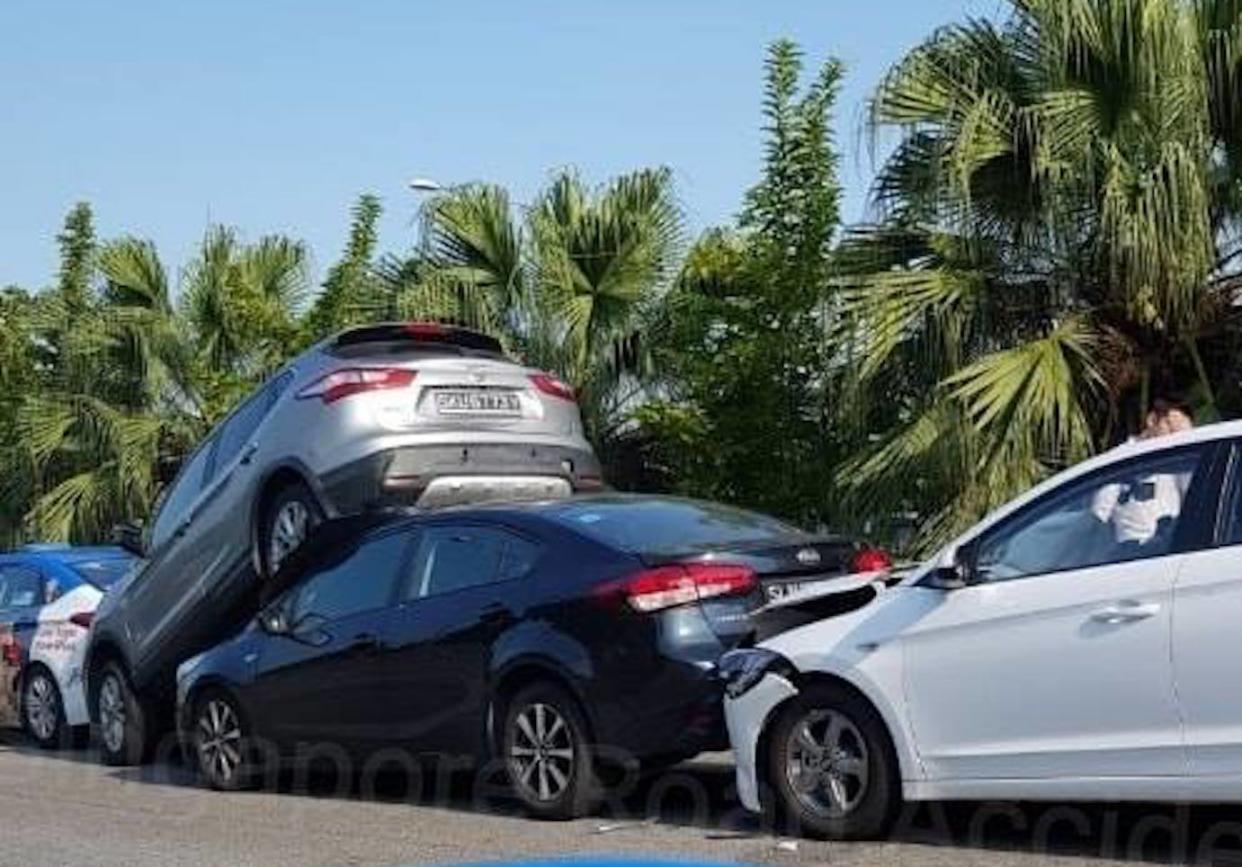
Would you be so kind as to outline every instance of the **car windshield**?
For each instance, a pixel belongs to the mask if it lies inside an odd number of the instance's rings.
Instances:
[[[71,569],[86,582],[102,590],[110,587],[125,576],[135,561],[128,558],[113,558],[109,559],[79,561],[68,564]]]
[[[771,517],[718,504],[676,499],[637,499],[614,501],[580,501],[557,506],[551,510],[553,517],[561,523],[587,536],[629,553],[648,555],[670,554],[783,540],[806,535],[802,531]]]

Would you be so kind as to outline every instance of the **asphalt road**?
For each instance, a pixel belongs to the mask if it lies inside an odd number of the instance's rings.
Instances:
[[[728,756],[709,756],[633,786],[625,797],[603,808],[598,816],[567,823],[544,823],[523,818],[511,802],[462,774],[441,783],[428,779],[422,793],[411,793],[409,776],[390,774],[370,781],[319,775],[298,781],[285,776],[263,791],[221,795],[197,787],[186,769],[166,762],[140,769],[109,769],[98,764],[91,753],[44,753],[25,745],[17,735],[0,734],[0,864],[35,865],[316,865],[439,863],[577,854],[638,855],[784,864],[814,863],[907,865],[1102,864],[1115,859],[1157,862],[1242,860],[1242,808],[1179,808],[1171,806],[971,805],[923,805],[905,814],[890,842],[830,844],[777,836],[736,807]]]

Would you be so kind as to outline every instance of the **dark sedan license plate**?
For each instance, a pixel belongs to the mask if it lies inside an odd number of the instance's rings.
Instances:
[[[436,393],[436,404],[438,412],[442,414],[469,415],[521,415],[521,402],[516,392],[507,391],[478,389],[480,390],[441,390]]]
[[[815,582],[806,582],[792,581],[788,582],[770,583],[766,585],[765,590],[768,602],[775,602],[782,601],[801,592],[810,584]]]

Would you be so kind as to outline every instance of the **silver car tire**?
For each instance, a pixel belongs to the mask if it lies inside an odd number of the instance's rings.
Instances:
[[[110,662],[102,668],[98,687],[93,688],[95,710],[92,716],[98,726],[97,733],[101,759],[108,766],[132,766],[144,764],[152,753],[153,739],[148,722],[151,713],[134,692],[127,675],[118,663]]]

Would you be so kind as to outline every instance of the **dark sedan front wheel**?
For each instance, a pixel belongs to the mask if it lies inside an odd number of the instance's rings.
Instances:
[[[508,774],[513,790],[526,808],[535,817],[549,819],[570,819],[586,814],[593,807],[598,795],[598,785],[586,721],[575,700],[561,687],[550,684],[536,684],[520,690],[508,704],[505,721],[503,746]]]

